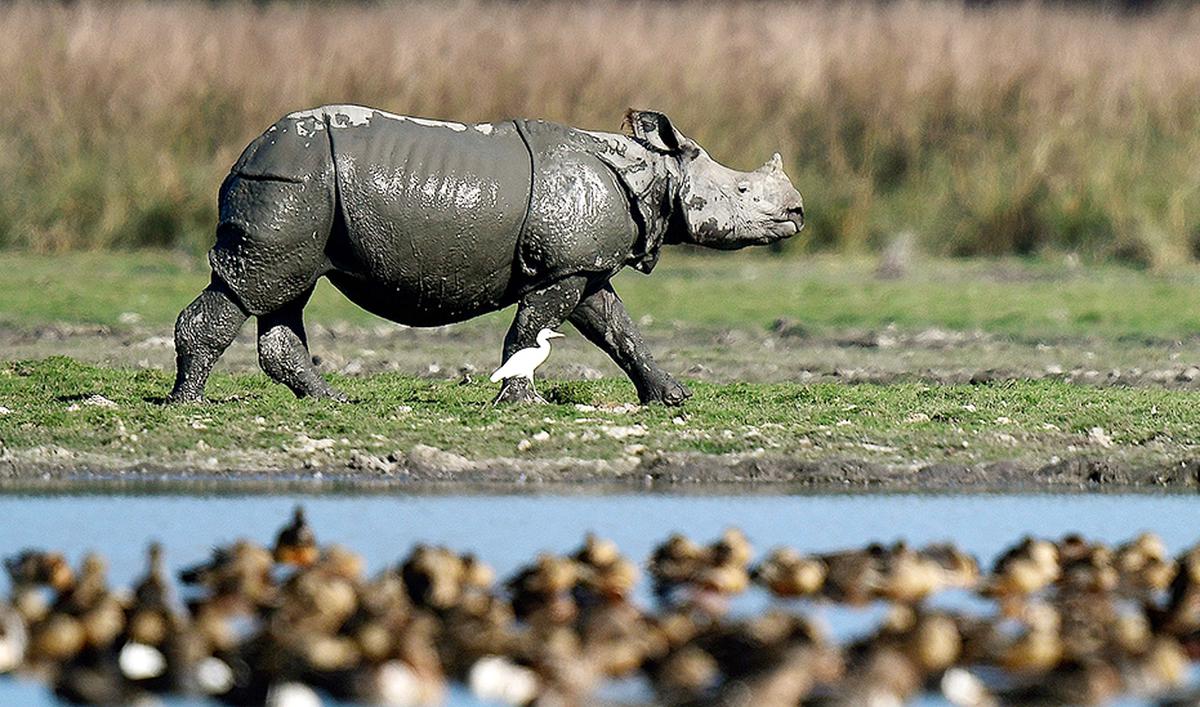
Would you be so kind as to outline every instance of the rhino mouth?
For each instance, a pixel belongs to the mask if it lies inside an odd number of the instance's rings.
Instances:
[[[796,235],[803,228],[803,221],[798,221],[793,218],[776,218],[771,220],[774,226],[773,231],[780,238],[787,238]]]

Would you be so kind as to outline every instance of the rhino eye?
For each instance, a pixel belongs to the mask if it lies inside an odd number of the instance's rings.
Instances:
[[[737,182],[737,188],[740,193],[746,193],[750,187],[749,183],[745,181]]]

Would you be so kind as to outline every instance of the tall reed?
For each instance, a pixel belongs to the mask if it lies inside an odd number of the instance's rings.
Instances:
[[[793,253],[808,247],[863,251],[910,231],[928,251],[952,254],[993,254],[1064,250],[1149,264],[1188,262],[1200,252],[1200,10],[1177,8],[1136,16],[1029,4],[979,9],[915,0],[886,3],[554,3],[538,1],[315,5],[83,0],[69,5],[26,2],[0,3],[0,245],[44,250],[138,246],[204,247],[211,239],[216,188],[243,145],[287,111],[328,102],[356,102],[411,114],[476,122],[516,115],[538,116],[599,129],[616,129],[626,106],[659,108],[719,159],[739,168],[754,167],[778,148],[807,201],[811,227]]]

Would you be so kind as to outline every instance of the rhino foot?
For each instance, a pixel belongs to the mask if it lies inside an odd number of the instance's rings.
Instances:
[[[642,404],[659,403],[668,406],[679,406],[692,396],[692,392],[684,385],[673,379],[669,378],[649,388],[639,391],[639,397]]]
[[[509,378],[504,381],[500,390],[492,402],[492,405],[530,403],[547,404],[546,400],[538,394],[529,380],[524,378]]]
[[[301,397],[318,400],[325,399],[332,400],[339,403],[349,403],[353,401],[347,394],[340,390],[327,385],[313,390],[308,390],[297,393],[297,397]]]
[[[182,393],[173,391],[165,397],[160,399],[166,405],[175,405],[201,403],[205,401],[204,395],[197,393]]]

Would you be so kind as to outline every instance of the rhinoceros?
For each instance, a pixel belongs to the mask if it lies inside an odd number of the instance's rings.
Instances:
[[[210,370],[250,315],[257,317],[259,363],[268,376],[302,396],[347,400],[316,372],[308,348],[301,314],[319,278],[325,277],[354,303],[384,318],[410,326],[442,326],[517,304],[515,317],[503,344],[503,358],[532,345],[538,331],[568,322],[611,357],[633,382],[641,401],[680,405],[691,392],[657,365],[609,280],[624,267],[650,273],[664,244],[691,244],[724,250],[769,243],[795,235],[803,226],[803,200],[784,172],[778,152],[755,172],[740,172],[720,165],[659,112],[629,110],[621,133],[595,132],[539,120],[518,119],[472,125],[402,116],[359,106],[337,105],[290,113],[247,146],[220,187],[216,242],[210,253],[211,283],[179,316],[174,330],[178,372],[169,402],[200,401]],[[503,383],[496,401],[541,400],[528,381],[515,377]]]

